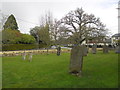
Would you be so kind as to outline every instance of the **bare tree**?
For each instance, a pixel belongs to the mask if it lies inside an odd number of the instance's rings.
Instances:
[[[56,43],[59,37],[59,28],[60,22],[56,19],[54,19],[51,29],[51,33],[52,39],[54,43],[55,46],[58,44]]]
[[[53,19],[52,14],[49,10],[48,12],[41,16],[39,22],[40,20],[40,26],[36,26],[36,27],[31,29],[30,32],[31,35],[35,37],[35,38],[38,43],[38,47],[41,42],[45,44],[46,44],[47,48],[47,53],[48,55],[48,51],[51,44],[51,31],[52,27],[53,23],[52,25],[53,21],[52,22]]]
[[[93,37],[97,37],[99,35],[100,31],[101,33],[105,31],[105,25],[101,22],[99,18],[97,18],[92,14],[88,14],[84,12],[82,8],[80,8],[82,9],[78,8],[74,11],[70,11],[65,17],[61,19],[61,23],[66,27],[69,29],[65,30],[61,30],[60,32],[64,32],[62,33],[66,35],[66,37],[70,38],[68,37],[72,37],[72,39],[74,42],[75,48],[74,46],[71,52],[71,56],[70,69],[70,73],[78,73],[76,74],[81,75],[83,64],[83,58],[84,54],[83,53],[84,51],[83,46],[80,45],[84,42],[83,41],[90,39],[88,38],[95,36]],[[75,56],[76,54],[79,58],[79,59],[75,57],[77,56]],[[79,65],[78,63],[79,61]],[[74,50],[75,49],[77,50]],[[79,52],[80,51],[82,52]]]
[[[67,34],[60,31],[66,31],[68,28],[63,25],[61,25],[61,22],[56,19],[55,18],[52,26],[51,32],[53,43],[57,48],[56,47],[57,51],[57,55],[59,56],[61,52],[61,48],[60,45],[65,44],[66,44],[67,38],[65,37],[66,35],[64,34]],[[58,55],[58,53],[59,53],[59,54]]]
[[[51,32],[52,24],[53,20],[52,22],[53,19],[52,14],[49,10],[46,14],[42,15],[41,16],[39,21],[40,23],[40,25],[35,27],[30,30],[30,35],[31,33],[32,37],[33,35],[36,40],[38,44],[38,49],[39,47],[40,49],[39,45],[40,46],[39,44],[42,43],[46,44],[47,48],[47,53],[48,55],[48,51],[51,44]]]
[[[82,8],[80,9],[78,8],[74,11],[72,11],[68,13],[65,17],[61,19],[61,21],[65,26],[69,28],[69,30],[65,31],[62,32],[67,32],[68,34],[69,35],[65,34],[68,36],[72,36],[76,43],[77,44],[82,44],[83,41],[92,36],[98,35],[99,32],[105,31],[105,25],[100,22],[100,19],[95,17],[93,14],[90,14],[90,15],[84,12]]]

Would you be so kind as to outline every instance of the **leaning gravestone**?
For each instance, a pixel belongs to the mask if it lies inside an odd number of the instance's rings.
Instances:
[[[97,45],[94,44],[92,47],[92,53],[95,54],[96,54],[97,50],[95,49],[97,49]]]
[[[116,46],[115,49],[115,53],[120,54],[120,45],[118,46]]]
[[[82,70],[82,66],[83,62],[84,50],[83,52],[84,48],[83,47],[85,46],[74,46],[71,51],[70,65],[69,71],[70,70],[69,72],[72,74],[74,74],[80,76],[81,76]]]
[[[109,49],[107,45],[104,45],[103,48],[103,53],[108,53],[109,51]]]

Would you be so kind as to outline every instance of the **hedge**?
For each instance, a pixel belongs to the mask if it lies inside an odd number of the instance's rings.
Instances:
[[[39,46],[36,44],[2,44],[2,51],[8,51],[21,50],[26,50],[37,49],[39,48],[37,47],[42,48],[46,46],[43,44],[39,44]]]

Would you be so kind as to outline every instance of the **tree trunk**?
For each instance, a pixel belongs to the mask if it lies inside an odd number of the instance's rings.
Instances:
[[[70,70],[69,72],[72,74],[74,74],[80,76],[82,75],[83,59],[84,53],[84,46],[74,46],[71,51],[70,65],[69,71]]]

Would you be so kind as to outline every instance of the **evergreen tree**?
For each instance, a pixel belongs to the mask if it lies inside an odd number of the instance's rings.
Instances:
[[[6,28],[7,29],[18,30],[18,26],[15,18],[14,15],[11,14],[8,18],[7,21],[6,20],[4,27],[3,25],[5,31]]]

